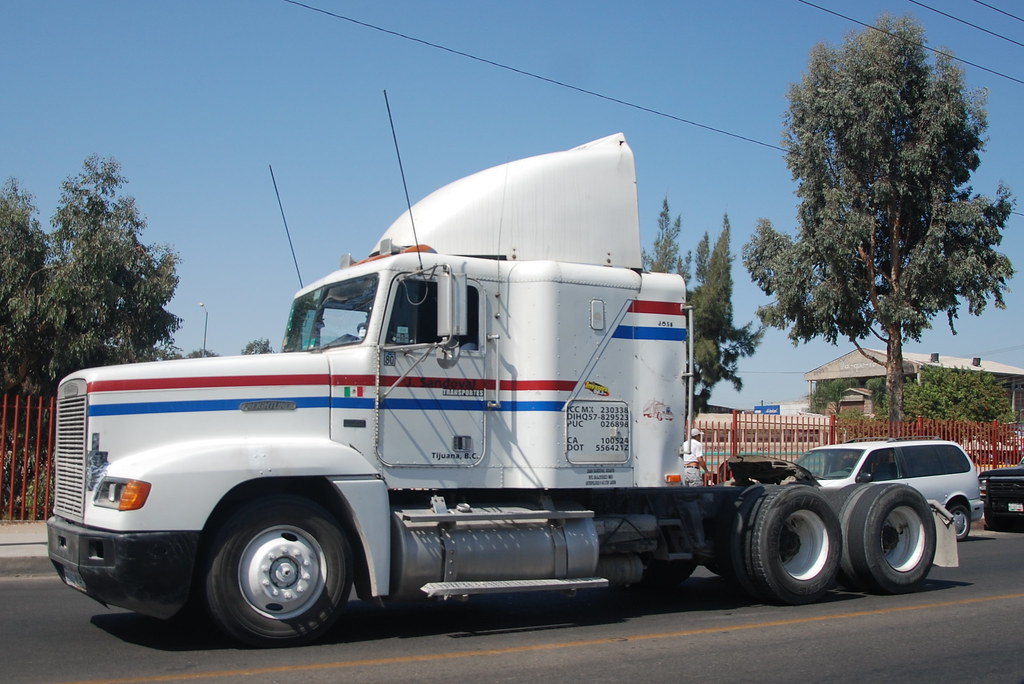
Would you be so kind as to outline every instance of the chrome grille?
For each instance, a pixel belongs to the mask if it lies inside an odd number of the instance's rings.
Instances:
[[[61,387],[57,404],[57,415],[55,465],[56,480],[55,487],[54,513],[81,522],[84,510],[86,459],[87,401],[84,382],[79,387],[75,380]]]

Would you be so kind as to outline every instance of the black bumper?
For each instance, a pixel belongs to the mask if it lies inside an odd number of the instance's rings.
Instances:
[[[49,556],[62,580],[105,605],[113,605],[158,618],[169,618],[178,612],[188,599],[200,532],[111,532],[87,528],[58,517],[51,517],[47,522]]]
[[[985,502],[984,511],[986,516],[997,516],[1011,518],[1024,518],[1024,494],[1013,498],[987,498]]]

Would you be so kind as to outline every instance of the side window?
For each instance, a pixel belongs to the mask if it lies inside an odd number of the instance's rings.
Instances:
[[[948,474],[959,473],[964,473],[970,471],[973,465],[969,459],[960,448],[953,445],[939,445],[934,448],[939,452],[942,464],[943,472]]]
[[[937,447],[932,445],[913,445],[902,448],[905,463],[909,477],[924,477],[944,474],[943,459]]]
[[[419,344],[440,342],[437,333],[437,314],[438,302],[437,285],[435,281],[409,279],[400,280],[396,286],[396,293],[385,335],[384,344]],[[468,318],[467,334],[459,337],[460,345],[466,350],[480,349],[480,318],[479,289],[469,285],[467,294]]]
[[[467,334],[459,336],[460,347],[467,351],[479,350],[481,348],[480,341],[480,305],[479,288],[469,284],[467,294]]]
[[[887,481],[897,479],[899,476],[895,455],[895,450],[891,448],[877,450],[868,455],[860,472],[870,474],[873,482]]]
[[[411,279],[402,279],[396,285],[397,290],[385,336],[384,344],[411,344],[432,343],[439,340],[436,334],[437,328],[437,282]]]

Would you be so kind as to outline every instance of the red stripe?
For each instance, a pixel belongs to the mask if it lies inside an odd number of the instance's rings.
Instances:
[[[514,391],[570,391],[574,389],[577,383],[571,380],[567,381],[553,380],[513,380],[509,381],[502,381],[500,389]]]
[[[266,386],[328,385],[331,377],[323,374],[305,375],[224,376],[139,379],[93,381],[88,386],[88,392],[140,391],[145,390],[192,389],[207,388],[252,387]]]
[[[629,313],[653,314],[664,315],[674,315],[679,316],[683,315],[681,303],[677,302],[635,300],[630,304]]]
[[[494,390],[494,380],[475,378],[415,377],[406,377],[400,383],[401,387]],[[570,380],[502,380],[500,390],[509,391],[570,391],[576,387],[576,381]],[[335,385],[363,385],[372,386],[375,381],[373,376],[347,375],[349,376],[334,376],[331,383]],[[381,376],[381,385],[387,387],[393,386],[398,380],[400,376]]]
[[[88,384],[88,393],[104,392],[251,387],[306,386],[322,385],[343,386],[373,386],[376,381],[375,375],[334,375],[311,374],[304,375],[223,376],[110,380],[95,381]],[[402,387],[465,389],[481,390],[494,389],[494,381],[489,379],[430,377],[406,377],[399,383]],[[576,387],[576,380],[502,380],[501,389],[507,391],[571,391]],[[399,380],[399,376],[381,376],[382,386],[392,386]]]
[[[374,385],[376,380],[374,375],[332,375],[329,383],[334,386],[367,386]]]

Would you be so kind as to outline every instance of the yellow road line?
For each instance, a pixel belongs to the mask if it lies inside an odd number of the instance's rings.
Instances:
[[[884,608],[870,610],[725,626],[721,625],[704,628],[573,641],[479,650],[330,662],[326,663],[226,670],[169,675],[90,680],[85,680],[72,684],[134,684],[155,682],[186,681],[283,673],[291,674],[314,671],[470,658],[606,645],[621,643],[743,631],[747,630],[866,617],[1024,598],[1024,592],[1006,595],[930,603],[921,605]]]

